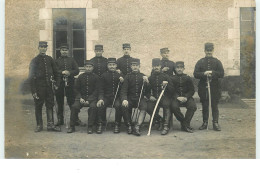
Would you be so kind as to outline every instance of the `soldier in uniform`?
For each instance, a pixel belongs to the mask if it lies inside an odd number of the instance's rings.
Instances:
[[[117,64],[118,72],[123,74],[124,75],[128,74],[128,73],[132,72],[131,65],[132,59],[133,59],[130,55],[131,51],[131,47],[129,43],[125,43],[124,45],[123,43],[123,53],[124,53],[123,57],[119,58],[118,57]]]
[[[40,40],[38,50],[39,48],[39,54],[34,58],[32,60],[30,64],[29,78],[30,82],[32,95],[34,99],[35,105],[35,113],[37,126],[35,130],[35,132],[39,132],[43,130],[42,111],[42,107],[45,102],[47,118],[47,130],[50,131],[60,131],[61,129],[57,126],[54,125],[53,111],[54,101],[54,94],[52,86],[53,86],[51,81],[56,80],[56,84],[55,88],[57,89],[59,86],[59,76],[57,68],[54,61],[50,56],[46,55],[47,47],[47,42],[43,41],[41,41]]]
[[[193,83],[190,77],[182,72],[185,70],[183,61],[179,61],[177,62],[176,63],[176,72],[177,74],[172,77],[172,82],[175,88],[174,94],[171,105],[172,109],[172,111],[178,120],[179,119],[181,122],[181,126],[182,130],[191,133],[193,133],[193,129],[190,125],[190,123],[195,111],[197,110],[196,104],[192,96],[194,95],[195,91]],[[187,110],[185,116],[185,118],[180,109],[180,106],[183,106],[187,108]]]
[[[100,78],[103,73],[107,72],[108,68],[107,70],[107,58],[106,58],[102,56],[104,51],[103,49],[103,45],[95,45],[95,52],[96,56],[91,59],[90,59],[94,65],[94,68],[93,73],[99,76]],[[104,125],[106,122],[106,118],[105,114],[102,114],[102,121]],[[98,120],[96,118],[95,120],[96,124]]]
[[[201,127],[198,129],[202,130],[207,129],[208,124],[209,106],[209,99],[208,94],[209,96],[207,85],[207,77],[208,75],[210,81],[211,97],[212,112],[213,120],[213,129],[217,131],[220,131],[221,129],[218,123],[219,115],[218,105],[220,97],[221,97],[221,88],[219,78],[223,78],[224,76],[224,70],[221,61],[216,58],[213,57],[214,45],[213,43],[205,43],[205,52],[206,56],[198,61],[196,64],[194,71],[194,77],[198,79],[200,79],[198,86],[198,92],[202,105],[203,119],[203,123]]]
[[[135,126],[134,130],[134,134],[138,136],[140,136],[140,126],[143,121],[144,120],[147,108],[147,104],[145,99],[144,97],[146,94],[147,88],[147,84],[149,83],[148,79],[144,74],[139,72],[140,66],[140,59],[133,59],[131,63],[131,66],[132,72],[126,75],[125,78],[120,94],[122,102],[122,111],[124,118],[126,125],[127,123],[128,129],[128,134],[132,134],[131,119],[131,115],[129,110],[132,110],[133,107],[137,107],[138,106],[139,98],[141,93],[142,87],[144,84],[142,94],[139,106],[140,114],[139,112],[139,117]]]
[[[101,85],[99,93],[99,100],[97,103],[98,111],[98,115],[100,118],[106,116],[106,109],[108,106],[112,106],[114,100],[115,99],[114,105],[113,106],[116,110],[115,115],[115,124],[114,133],[118,133],[120,132],[120,128],[122,116],[121,111],[121,102],[119,96],[119,91],[120,83],[123,83],[124,79],[123,78],[120,74],[116,72],[117,65],[116,62],[116,58],[108,58],[108,62],[107,66],[109,70],[101,75]],[[97,133],[102,133],[102,126],[100,123],[98,127]]]
[[[168,133],[169,129],[169,123],[171,115],[170,106],[170,100],[169,96],[171,95],[169,91],[173,91],[173,86],[170,81],[170,77],[166,74],[161,72],[161,63],[159,58],[154,58],[152,61],[153,72],[149,78],[149,90],[147,96],[149,100],[147,104],[147,113],[151,115],[152,116],[156,103],[156,102],[160,95],[162,91],[162,87],[165,87],[166,84],[168,84],[164,93],[164,94],[161,99],[158,106],[164,107],[163,108],[165,115],[166,122],[165,120],[164,125],[162,132],[161,133],[162,135],[166,135]],[[154,118],[159,122],[162,122],[162,118],[157,114],[156,113]],[[157,112],[159,111],[159,107],[157,107]]]
[[[74,76],[78,75],[79,73],[79,69],[77,64],[75,60],[72,58],[68,56],[69,50],[68,45],[65,43],[61,45],[60,50],[61,56],[56,59],[55,62],[57,66],[60,77],[60,81],[61,81],[59,89],[56,92],[56,98],[58,106],[58,111],[57,115],[58,117],[58,121],[57,125],[63,125],[64,123],[64,117],[63,113],[64,105],[64,94],[66,94],[67,100],[68,106],[69,104],[70,110],[75,100],[74,91]],[[78,117],[76,117],[77,121],[76,120],[76,125],[78,125],[85,126],[86,124],[81,121]]]
[[[173,73],[176,74],[175,65],[175,63],[173,61],[169,60],[169,51],[171,51],[167,48],[161,48],[160,51],[160,53],[162,57],[161,62],[161,66],[162,72],[163,72],[171,76],[173,76]]]
[[[88,112],[88,134],[92,134],[93,132],[93,127],[97,111],[98,88],[100,84],[100,80],[99,76],[93,73],[94,64],[89,60],[87,60],[85,64],[85,72],[80,75],[79,76],[75,83],[74,91],[76,96],[75,102],[72,106],[70,121],[70,127],[67,132],[70,133],[75,132],[76,119],[77,115],[82,107],[89,107]]]

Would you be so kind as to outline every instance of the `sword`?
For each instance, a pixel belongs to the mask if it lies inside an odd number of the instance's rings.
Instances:
[[[208,90],[209,104],[209,112],[208,117],[207,130],[208,130],[209,123],[209,119],[212,115],[211,99],[211,95],[210,82],[209,76],[207,74],[207,86]]]

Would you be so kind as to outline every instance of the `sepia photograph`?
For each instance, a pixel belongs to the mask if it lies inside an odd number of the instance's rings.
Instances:
[[[9,159],[256,159],[256,0],[251,0],[5,0],[5,35],[4,67],[5,71],[4,122],[4,158]]]

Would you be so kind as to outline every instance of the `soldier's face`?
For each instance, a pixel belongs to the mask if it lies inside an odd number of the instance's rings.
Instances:
[[[108,65],[107,66],[109,71],[116,71],[117,65],[116,63],[108,63]]]
[[[212,57],[214,50],[206,50],[204,51],[206,55],[206,57]]]
[[[102,50],[95,50],[95,53],[97,57],[101,57],[104,51]]]
[[[157,65],[159,66],[153,66],[153,70],[156,72],[160,72],[161,68],[161,65]]]
[[[60,50],[61,56],[68,56],[69,51],[68,50],[67,48],[63,48]]]
[[[86,72],[92,72],[94,68],[92,65],[86,65],[85,68]]]
[[[132,71],[134,72],[138,72],[140,68],[140,65],[136,64],[132,64],[131,67]]]
[[[177,66],[176,69],[177,74],[180,74],[178,75],[183,74],[183,72],[185,68],[182,66]]]
[[[131,48],[124,48],[123,51],[124,55],[130,55],[131,51]]]
[[[162,58],[167,58],[168,60],[169,55],[169,51],[167,51],[162,53],[161,54]]]
[[[39,46],[38,49],[40,54],[46,54],[47,48],[48,47]]]

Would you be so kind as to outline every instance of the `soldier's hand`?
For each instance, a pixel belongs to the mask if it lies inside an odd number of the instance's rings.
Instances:
[[[115,71],[120,74],[121,74],[121,71],[118,69]]]
[[[122,106],[127,107],[128,107],[128,101],[127,100],[123,100],[122,105]]]
[[[212,71],[205,71],[204,74],[206,76],[211,76],[212,75]]]
[[[33,98],[38,100],[39,98],[37,94],[38,93],[34,93],[33,95],[32,93]]]
[[[82,98],[80,98],[80,103],[82,104],[86,103],[84,99]]]
[[[187,102],[187,97],[183,97],[182,101],[183,103]]]
[[[168,81],[163,81],[162,86],[165,87],[168,83]]]
[[[162,71],[164,72],[169,70],[169,67],[166,67],[162,68]]]
[[[89,101],[85,101],[85,104],[88,105],[89,105]]]
[[[177,100],[181,102],[182,102],[182,97],[177,97]]]
[[[66,76],[69,76],[70,74],[71,73],[67,70],[64,71]]]
[[[147,76],[143,76],[143,78],[144,82],[149,83],[148,77]]]
[[[119,77],[120,82],[123,83],[124,82],[124,78],[123,77]]]
[[[150,96],[150,101],[156,101],[156,98],[154,96]]]
[[[100,106],[104,105],[104,101],[103,100],[99,100],[97,103],[97,107],[102,107]]]

